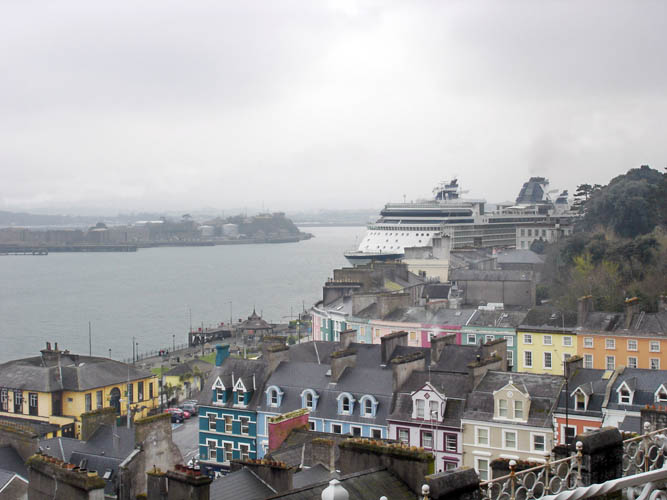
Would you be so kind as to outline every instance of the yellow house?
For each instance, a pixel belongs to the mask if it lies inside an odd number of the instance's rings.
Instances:
[[[177,365],[164,373],[162,378],[163,388],[163,393],[168,393],[167,386],[173,388],[173,393],[167,395],[168,400],[174,398],[177,400],[189,399],[198,395],[202,388],[203,380],[207,378],[209,372],[213,369],[214,365],[198,359],[193,359]]]
[[[119,415],[127,415],[129,406],[133,417],[143,417],[159,406],[157,377],[149,372],[137,369],[133,366],[106,358],[74,355],[67,351],[59,351],[56,344],[54,350],[47,341],[46,349],[42,350],[40,356],[11,361],[0,365],[0,420],[30,426],[44,437],[68,436],[80,437],[80,414],[104,407],[114,407]]]
[[[577,354],[577,345],[575,329],[577,320],[576,313],[564,312],[548,306],[539,306],[531,309],[524,319],[524,323],[517,328],[517,360],[516,364],[518,372],[537,373],[560,375],[564,375],[564,360]]]

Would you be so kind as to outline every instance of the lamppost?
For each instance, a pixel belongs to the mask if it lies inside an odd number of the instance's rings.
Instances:
[[[565,382],[565,420],[564,443],[569,454],[570,448],[570,444],[568,440],[569,424],[569,396],[570,398],[569,389],[569,364],[565,355],[563,359],[563,363]],[[564,315],[563,310],[559,311],[561,317],[562,323],[562,333],[565,333]]]
[[[175,350],[175,334],[172,334],[172,352],[176,351]]]

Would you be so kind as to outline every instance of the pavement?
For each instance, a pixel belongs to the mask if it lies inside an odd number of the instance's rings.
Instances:
[[[198,458],[199,449],[198,444],[198,416],[193,416],[182,424],[172,424],[172,439],[183,455],[184,463],[187,463],[191,458],[196,457]]]

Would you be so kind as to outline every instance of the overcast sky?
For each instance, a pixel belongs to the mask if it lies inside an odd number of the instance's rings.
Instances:
[[[553,188],[570,188],[584,182],[606,183],[613,176],[644,163],[662,169],[667,163],[667,1],[653,1],[408,1],[302,0],[173,1],[3,0],[0,15],[0,209],[76,211],[186,210],[251,206],[280,210],[378,207],[387,202],[428,196],[437,182],[457,175],[470,196],[499,201],[515,198],[522,183],[531,175],[547,175]]]

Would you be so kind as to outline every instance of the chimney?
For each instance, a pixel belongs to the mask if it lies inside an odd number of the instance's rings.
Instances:
[[[307,407],[290,412],[272,417],[267,417],[268,421],[269,451],[276,450],[289,435],[293,429],[308,429],[308,419],[310,411]]]
[[[504,367],[503,364],[504,360],[500,357],[483,360],[479,354],[476,361],[468,365],[469,375],[472,385],[472,390],[474,390],[485,375],[489,370],[502,371],[506,371],[506,362]]]
[[[498,338],[482,344],[481,349],[481,359],[487,360],[498,357],[502,359],[502,366],[501,370],[507,371],[507,340],[504,338]]]
[[[319,463],[326,467],[330,471],[332,472],[336,470],[336,446],[333,440],[325,438],[314,438],[311,445],[312,461],[312,465]]]
[[[424,371],[426,368],[426,361],[423,352],[419,351],[407,355],[394,358],[391,363],[392,373],[392,389],[395,394],[415,370]]]
[[[116,423],[116,412],[114,407],[107,407],[80,414],[81,425],[80,429],[80,441],[88,441],[100,427],[105,426],[112,428],[114,428]]]
[[[147,500],[167,500],[168,496],[167,489],[167,479],[166,474],[156,467],[147,472]]]
[[[348,349],[343,351],[337,351],[331,354],[331,359],[330,363],[331,369],[331,378],[332,382],[337,382],[345,369],[346,368],[355,366],[357,357],[355,349]]]
[[[268,346],[266,349],[268,368],[269,372],[272,373],[282,361],[289,361],[289,347],[284,344],[280,345],[275,343],[274,345]]]
[[[667,296],[663,295],[660,295],[658,301],[658,311],[661,312],[667,312]]]
[[[167,472],[168,484],[168,500],[180,500],[184,499],[197,500],[209,500],[210,496],[210,488],[211,478],[206,475],[202,475],[200,471],[182,466],[177,466],[178,470],[174,471],[171,470]]]
[[[437,365],[440,359],[441,354],[444,349],[445,345],[450,345],[456,344],[456,334],[453,333],[444,335],[431,338],[431,344],[430,348],[431,352],[431,366]]]
[[[347,350],[351,343],[356,342],[356,330],[352,329],[346,329],[340,333],[340,350]]]
[[[583,357],[576,355],[565,360],[565,377],[570,378],[574,374],[575,374],[578,369],[583,369]]]
[[[625,300],[625,329],[630,329],[633,320],[635,315],[639,312],[639,301],[638,297],[633,297]]]
[[[284,463],[267,459],[263,460],[255,460],[251,459],[246,461],[236,460],[232,460],[230,464],[231,473],[246,468],[275,490],[279,494],[293,489],[293,476],[295,471],[295,467],[291,467]],[[183,496],[177,498],[191,498]]]
[[[216,353],[215,366],[221,366],[225,360],[229,357],[229,352],[230,346],[227,344],[222,345],[218,344],[216,347]]]
[[[397,346],[408,346],[408,332],[404,331],[399,331],[381,337],[381,364],[386,365],[390,359],[394,351]]]
[[[583,326],[587,319],[588,315],[592,310],[593,304],[593,298],[592,294],[587,296],[583,296],[578,299],[577,308],[577,326]]]
[[[261,347],[262,351],[262,355],[266,358],[268,357],[268,350],[276,346],[280,347],[284,347],[286,345],[286,341],[285,337],[273,335],[267,335],[263,337]]]
[[[57,343],[55,343],[55,349],[51,349],[51,343],[46,341],[46,349],[41,350],[42,358],[44,362],[55,361],[59,358],[60,353],[57,347]]]

